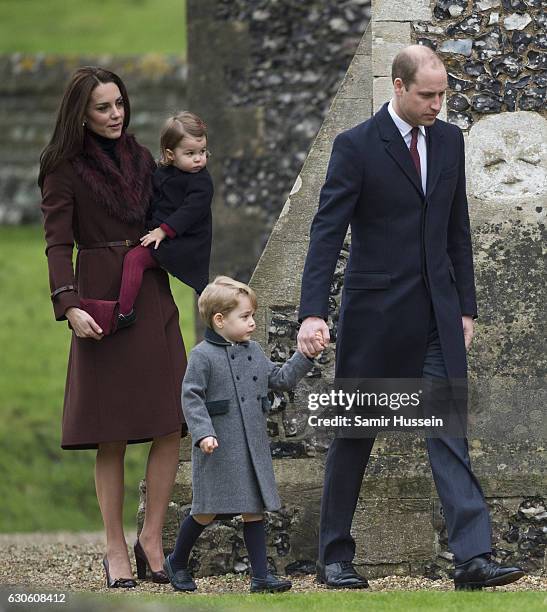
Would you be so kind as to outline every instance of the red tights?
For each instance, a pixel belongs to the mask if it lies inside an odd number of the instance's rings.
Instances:
[[[119,300],[120,307],[119,312],[124,315],[128,314],[132,309],[139,291],[141,287],[143,274],[145,270],[160,267],[152,255],[149,248],[141,246],[136,246],[127,253],[124,259],[122,278]]]

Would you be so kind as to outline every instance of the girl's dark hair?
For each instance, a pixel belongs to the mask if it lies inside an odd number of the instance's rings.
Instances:
[[[124,114],[123,129],[125,130],[129,124],[130,118],[130,106],[126,88],[120,77],[111,71],[96,66],[86,66],[78,69],[72,76],[66,88],[58,111],[53,134],[49,142],[40,155],[40,169],[38,181],[38,185],[42,188],[44,177],[49,173],[63,160],[72,158],[80,153],[83,149],[85,130],[83,123],[86,108],[92,92],[98,85],[108,83],[115,83],[119,88],[124,104]]]
[[[166,151],[168,149],[173,150],[185,136],[189,135],[195,138],[207,137],[207,126],[201,118],[189,111],[182,111],[167,119],[164,124],[160,137],[160,154],[159,165],[164,166],[170,164]]]

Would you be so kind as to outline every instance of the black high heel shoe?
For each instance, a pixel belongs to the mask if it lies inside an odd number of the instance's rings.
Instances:
[[[109,565],[108,560],[106,554],[102,561],[106,576],[107,588],[133,588],[137,586],[137,582],[131,578],[118,578],[113,580],[110,576],[109,569]]]
[[[138,579],[145,580],[147,575],[147,567],[150,571],[153,583],[166,584],[170,582],[164,570],[152,571],[149,561],[138,539],[137,540],[134,547]]]

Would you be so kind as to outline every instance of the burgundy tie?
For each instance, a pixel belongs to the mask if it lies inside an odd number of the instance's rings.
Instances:
[[[411,131],[410,153],[418,174],[421,181],[421,169],[419,151],[418,153],[417,145],[419,129],[418,127],[413,127]]]

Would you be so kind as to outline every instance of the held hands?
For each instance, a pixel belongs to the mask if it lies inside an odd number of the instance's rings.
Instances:
[[[77,337],[84,338],[91,338],[97,340],[101,340],[103,337],[103,330],[87,312],[81,309],[75,307],[71,307],[66,310],[65,315],[69,321],[71,326]]]
[[[218,443],[216,438],[212,436],[209,436],[202,439],[199,443],[200,449],[206,454],[211,454],[218,447]]]
[[[297,339],[298,349],[307,357],[313,358],[327,347],[330,341],[330,336],[328,327],[323,319],[319,317],[307,317],[303,322],[300,328]]]
[[[154,242],[155,244],[154,249],[157,249],[160,243],[165,239],[167,235],[161,227],[157,227],[157,228],[149,232],[144,236],[140,238],[141,246],[146,247]]]
[[[474,322],[472,316],[462,316],[462,320],[463,330],[465,345],[466,350],[468,350],[471,344],[473,338],[474,332]]]

